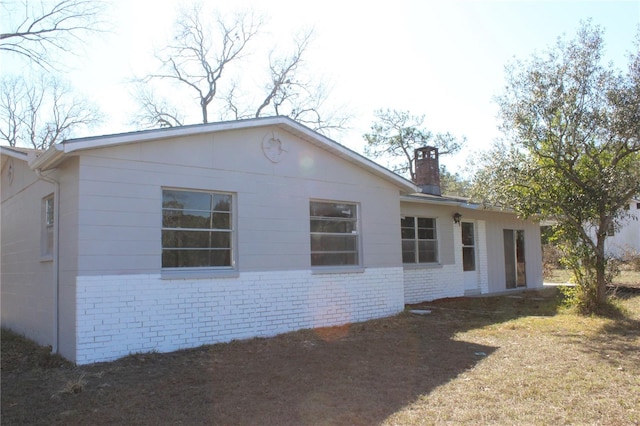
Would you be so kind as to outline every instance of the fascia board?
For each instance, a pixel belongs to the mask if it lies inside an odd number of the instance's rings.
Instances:
[[[417,196],[413,196],[409,195],[400,197],[400,201],[403,202],[421,204],[434,204],[441,205],[458,206],[463,203],[457,201],[444,199],[424,198],[420,198]]]
[[[185,126],[166,129],[158,129],[111,135],[82,138],[64,141],[51,147],[29,165],[34,169],[39,168],[45,170],[56,166],[66,154],[84,150],[100,148],[118,145],[144,142],[240,129],[274,126],[302,138],[308,142],[368,171],[375,175],[393,183],[400,188],[403,193],[413,193],[419,191],[418,187],[410,181],[394,173],[363,156],[287,117],[281,116],[252,119]]]
[[[12,158],[24,161],[28,161],[28,154],[24,152],[14,150],[9,147],[1,146],[0,147],[0,154],[5,155]]]
[[[151,141],[218,132],[237,129],[244,129],[278,124],[282,122],[282,117],[268,117],[270,118],[249,119],[245,120],[191,125],[169,128],[149,130],[110,135],[74,139],[63,142],[66,153],[89,149],[100,148],[118,145]]]
[[[480,210],[516,214],[512,209],[502,208],[495,206],[488,206],[480,204],[468,203],[464,201],[460,201],[448,199],[422,198],[415,196],[410,195],[401,197],[401,202],[424,204],[432,204],[453,206],[469,210]]]
[[[265,117],[265,119],[212,123],[207,125],[182,126],[169,129],[157,129],[145,131],[124,133],[112,135],[96,136],[67,140],[57,144],[53,145],[29,164],[31,168],[45,170],[56,167],[66,155],[73,152],[111,146],[187,136],[220,131],[269,125],[271,120]]]

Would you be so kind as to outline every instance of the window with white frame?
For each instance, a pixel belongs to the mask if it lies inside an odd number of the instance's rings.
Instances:
[[[436,218],[429,218],[406,216],[401,219],[402,257],[404,263],[436,263],[438,260],[437,243],[436,222]]]
[[[233,247],[234,236],[233,222],[233,195],[229,193],[171,189],[164,189],[162,205],[162,268],[231,268],[234,262]]]
[[[42,199],[42,228],[41,251],[42,256],[50,256],[53,254],[54,238],[54,196],[50,195]]]
[[[310,201],[310,226],[311,266],[353,266],[359,264],[359,252],[358,211],[357,204],[340,202]]]

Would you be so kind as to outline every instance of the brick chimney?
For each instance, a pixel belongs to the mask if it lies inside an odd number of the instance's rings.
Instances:
[[[441,196],[438,152],[438,148],[428,146],[420,148],[414,150],[414,158],[415,182],[421,189],[422,193]]]

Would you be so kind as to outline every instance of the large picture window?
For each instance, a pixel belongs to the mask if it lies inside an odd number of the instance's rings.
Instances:
[[[412,217],[408,216],[401,219],[402,257],[404,263],[433,263],[438,262],[436,224],[436,219],[431,218]]]
[[[163,189],[162,217],[162,268],[210,267],[231,267],[233,263],[233,256],[232,247],[234,238],[233,234],[232,195],[227,193]]]
[[[336,266],[359,265],[359,260],[358,250],[359,244],[357,204],[335,202],[310,201],[311,261],[311,266]]]

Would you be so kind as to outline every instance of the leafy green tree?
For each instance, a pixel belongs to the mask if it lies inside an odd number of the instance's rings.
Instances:
[[[435,134],[422,127],[425,116],[411,115],[409,111],[387,110],[378,109],[374,113],[376,120],[371,126],[371,132],[363,135],[367,143],[365,147],[365,154],[372,158],[386,158],[389,162],[389,167],[395,172],[410,177],[411,180],[415,180],[414,160],[414,149],[429,145],[438,148],[439,155],[453,154],[459,151],[466,141],[465,137],[459,138],[447,133],[439,133]]]
[[[462,197],[468,198],[471,195],[472,183],[463,177],[458,173],[451,173],[442,163],[440,166],[440,181],[441,191],[443,195]]]
[[[603,31],[587,22],[583,24],[573,39],[560,38],[555,46],[542,55],[534,55],[528,60],[515,62],[507,67],[505,92],[497,99],[507,142],[499,142],[484,157],[481,168],[475,178],[475,196],[490,203],[511,207],[524,217],[538,216],[553,219],[557,222],[555,238],[564,247],[564,262],[572,270],[576,284],[576,301],[585,312],[596,312],[606,300],[606,286],[611,277],[607,272],[608,259],[605,253],[605,242],[609,228],[617,226],[625,213],[623,208],[633,195],[640,193],[640,50],[630,54],[628,71],[623,72],[603,63]]]

